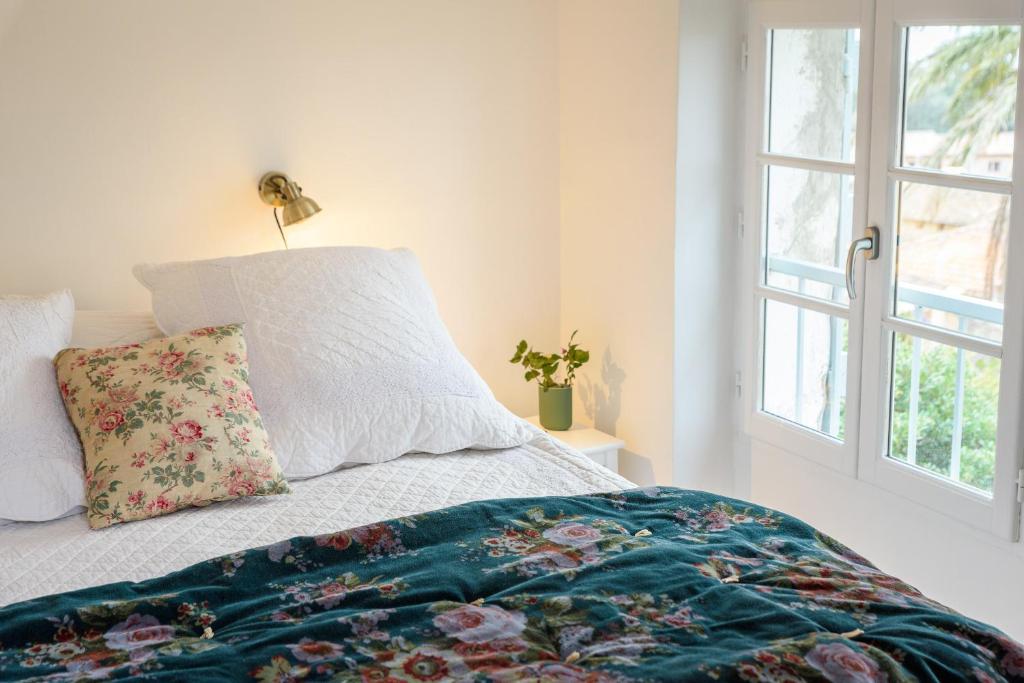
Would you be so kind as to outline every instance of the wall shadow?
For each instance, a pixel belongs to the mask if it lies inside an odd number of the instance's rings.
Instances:
[[[585,415],[597,430],[611,435],[618,436],[618,424],[621,413],[622,390],[628,374],[616,363],[610,348],[606,348],[601,359],[600,380],[594,380],[588,375],[580,375],[578,384],[580,401]],[[656,484],[653,465],[649,458],[626,448],[619,451],[618,473],[639,486],[646,486]]]
[[[626,378],[626,373],[614,360],[610,348],[606,348],[602,356],[600,375],[600,382],[593,380],[587,375],[581,376],[580,389],[580,398],[585,414],[596,429],[607,434],[616,435],[617,423],[621,413],[621,404],[622,386]]]

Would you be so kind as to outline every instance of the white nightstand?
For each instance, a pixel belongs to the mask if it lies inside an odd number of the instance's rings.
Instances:
[[[616,437],[608,435],[593,428],[578,425],[574,425],[569,431],[557,431],[543,430],[554,439],[586,455],[591,459],[613,471],[618,472],[618,451],[626,446],[624,441]],[[539,420],[539,416],[532,416],[525,419],[530,423],[542,429]]]

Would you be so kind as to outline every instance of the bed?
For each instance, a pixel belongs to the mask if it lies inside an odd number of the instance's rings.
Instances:
[[[440,455],[415,454],[377,465],[352,467],[309,480],[292,482],[292,495],[263,498],[246,498],[95,532],[91,531],[80,513],[47,523],[13,523],[0,527],[0,604],[117,581],[139,581],[189,566],[200,561],[295,536],[316,535],[481,499],[578,494],[617,490],[633,486],[626,479],[561,446],[538,430],[536,439],[521,447],[500,451],[463,451]]]
[[[0,676],[0,680],[144,680],[373,681],[511,680],[877,681],[1024,680],[1024,647],[996,629],[945,608],[802,521],[755,504],[703,492],[664,487],[640,489],[509,413],[456,349],[411,252],[330,248],[141,268],[139,280],[152,289],[155,317],[75,314],[71,292],[0,302],[1,417],[21,410],[19,432],[0,422]],[[239,491],[215,489],[221,476]],[[70,350],[73,317],[79,345]]]
[[[215,517],[181,514],[86,535],[79,520],[5,528],[0,543],[15,547],[14,559],[4,558],[4,576],[16,575],[17,598],[120,578],[139,578],[179,567],[211,552],[234,551],[146,581],[115,583],[30,599],[0,608],[0,679],[87,680],[140,676],[148,680],[371,681],[506,680],[593,681],[676,680],[802,681],[1021,680],[1024,676],[1024,647],[997,630],[946,609],[813,528],[784,514],[709,493],[662,488],[478,501],[419,513],[443,504],[484,495],[495,483],[502,494],[616,488],[623,481],[540,437],[527,448],[501,453],[411,457],[398,471],[381,464],[355,468],[297,488],[290,504],[222,504]],[[97,553],[122,560],[112,571],[54,572],[55,555],[90,556]],[[471,475],[446,485],[452,457],[472,460]],[[412,513],[402,517],[344,529],[400,508]],[[376,501],[350,505],[362,493],[372,493]],[[242,551],[273,536],[276,542]],[[285,537],[295,529],[316,535]]]

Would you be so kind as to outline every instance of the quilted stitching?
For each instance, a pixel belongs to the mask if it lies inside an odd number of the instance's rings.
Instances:
[[[346,462],[382,462],[412,451],[442,453],[467,448],[506,448],[524,443],[530,437],[522,422],[496,402],[488,387],[456,348],[438,315],[436,304],[414,255],[406,250],[337,247],[274,252],[208,261],[135,267],[136,277],[153,292],[153,308],[161,329],[172,335],[197,327],[245,322],[250,351],[251,383],[261,402],[261,410],[282,468],[288,477],[307,477],[327,472]]]
[[[63,408],[51,362],[54,355],[69,343],[75,304],[69,291],[64,291],[44,297],[0,297],[0,518],[24,520],[49,520],[64,514],[84,503],[81,449]]]
[[[91,532],[82,514],[44,524],[12,524],[0,528],[0,605],[43,595],[124,580],[137,581],[180,569],[198,561],[300,535],[316,535],[481,499],[551,495],[574,495],[630,488],[633,484],[574,451],[563,448],[538,431],[534,440],[520,447],[498,451],[465,451],[440,455],[412,454],[386,463],[354,467],[306,481],[292,483],[292,495],[242,499]]]

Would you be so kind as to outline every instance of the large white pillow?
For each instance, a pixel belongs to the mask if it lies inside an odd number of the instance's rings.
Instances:
[[[85,503],[81,448],[62,403],[52,362],[55,355],[70,343],[74,314],[74,301],[70,292],[63,291],[41,297],[0,296],[0,519],[24,521],[44,521],[68,514]]]
[[[412,251],[349,247],[281,251],[205,261],[135,266],[134,275],[152,292],[154,314],[161,329],[169,336],[208,325],[245,323],[252,387],[284,474],[292,478],[319,475],[346,463],[383,462],[413,451],[441,453],[468,448],[508,448],[530,440],[530,428],[496,401],[488,387],[457,349],[440,318],[433,295]]]

